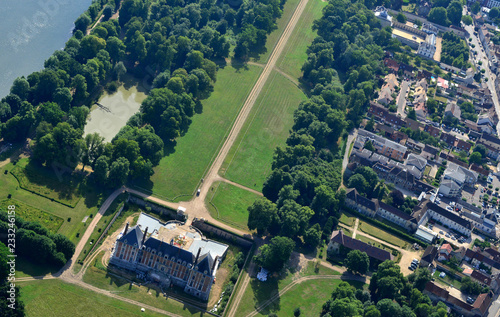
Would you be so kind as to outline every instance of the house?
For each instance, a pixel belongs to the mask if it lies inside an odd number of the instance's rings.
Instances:
[[[438,261],[442,262],[443,261],[448,261],[453,250],[453,249],[450,244],[446,243],[439,248],[438,257]]]
[[[159,220],[141,212],[136,226],[129,229],[128,223],[123,232],[116,240],[116,246],[110,258],[110,264],[129,270],[134,271],[163,286],[168,287],[173,284],[184,289],[186,293],[204,300],[208,300],[211,288],[221,261],[225,256],[228,246],[224,244],[204,238],[198,230],[172,222],[163,223]]]
[[[438,128],[433,126],[433,125],[428,124],[424,126],[424,131],[430,134],[430,136],[437,138],[438,138],[441,132],[442,131]]]
[[[431,266],[438,253],[438,249],[433,245],[429,245],[425,250],[420,261],[420,266],[423,267],[427,267]]]
[[[424,129],[423,128],[423,124],[419,122],[414,120],[407,117],[405,119],[405,125],[406,127],[411,129],[415,131]]]
[[[445,116],[449,116],[454,117],[460,120],[461,113],[461,109],[460,108],[456,103],[457,102],[448,102],[444,113]]]
[[[454,135],[447,133],[443,132],[440,137],[441,140],[446,143],[447,146],[451,148],[452,147],[454,147],[456,139],[455,135]]]
[[[403,160],[406,153],[407,149],[406,147],[400,144],[387,139],[362,129],[358,131],[358,138],[364,139],[364,142],[370,140],[376,150],[376,152],[381,154],[385,156],[399,161]]]
[[[426,144],[421,155],[422,156],[427,159],[435,159],[438,154],[440,153],[440,149],[427,144]]]
[[[345,248],[349,250],[358,250],[367,254],[371,259],[379,262],[383,262],[387,260],[393,260],[393,255],[387,251],[368,244],[359,240],[354,239],[346,235],[344,235],[342,229],[333,231],[327,249],[327,253],[332,254],[337,254],[341,252],[341,248]]]
[[[436,35],[434,34],[430,34],[426,37],[425,41],[420,43],[418,47],[417,54],[430,59],[433,59],[434,55],[436,51]]]
[[[460,298],[454,296],[447,290],[439,286],[433,282],[428,282],[425,287],[423,293],[428,295],[431,300],[435,303],[441,301],[442,301],[449,307],[460,315],[467,317],[487,317],[489,308],[494,298],[493,293],[492,292],[481,294],[477,297],[473,304],[466,303]]]
[[[425,146],[425,144],[413,140],[409,138],[406,141],[405,145],[407,148],[419,153],[422,152]]]
[[[378,6],[374,11],[374,13],[376,17],[380,22],[382,27],[391,26],[392,26],[392,18],[388,13],[386,8],[382,6]]]
[[[456,181],[449,179],[445,179],[441,183],[440,182],[439,193],[442,194],[447,197],[451,198],[456,197],[460,197],[462,189],[462,188]]]
[[[346,192],[345,200],[345,204],[349,207],[361,213],[370,217],[375,217],[378,207],[378,201],[374,199],[369,199],[359,194],[356,189],[352,188]]]
[[[398,225],[410,231],[416,231],[417,223],[414,218],[410,215],[394,207],[379,201],[379,207],[377,211],[377,215]]]
[[[464,151],[468,153],[469,153],[472,147],[473,146],[469,143],[461,139],[457,139],[456,143],[455,144],[455,148],[460,151]]]
[[[396,166],[393,166],[385,176],[386,180],[392,183],[397,187],[399,186],[406,189],[411,190],[414,188],[414,184],[417,179],[414,174],[410,172],[406,169]]]
[[[425,102],[416,102],[418,103],[414,103],[414,108],[417,118],[421,120],[425,119],[427,117],[428,113],[427,106],[426,108]]]
[[[456,181],[460,186],[469,185],[473,186],[477,181],[478,174],[475,172],[451,162],[449,162],[447,167],[443,175],[443,179],[450,179]]]
[[[418,7],[418,12],[417,10],[418,15],[423,17],[427,17],[432,7],[432,5],[427,1],[420,1],[420,5]],[[431,25],[428,23],[424,23],[424,25]],[[424,30],[423,27],[422,30]],[[436,32],[437,34],[437,31]]]
[[[385,78],[385,83],[382,87],[380,91],[378,100],[377,100],[379,103],[387,105],[391,103],[394,99],[393,94],[397,93],[396,92],[396,88],[399,87],[399,83],[395,75],[396,74],[388,74]]]
[[[394,60],[389,58],[385,58],[384,61],[385,66],[388,67],[389,71],[395,74],[397,74],[399,70],[399,64],[398,62]]]
[[[404,121],[396,115],[389,113],[389,111],[381,105],[375,102],[370,102],[370,107],[368,110],[368,114],[375,117],[375,118],[388,125],[396,129],[399,129],[407,124]]]
[[[465,125],[469,130],[470,131],[474,131],[479,132],[480,130],[476,122],[474,122],[470,120],[465,120]]]
[[[488,169],[486,169],[479,165],[475,163],[474,163],[470,165],[470,170],[477,172],[477,173],[482,175],[486,177],[490,174],[490,170]]]
[[[408,166],[413,166],[417,168],[422,174],[425,170],[426,165],[427,167],[427,161],[424,157],[411,153],[413,154],[409,154],[406,160],[405,165]]]
[[[424,69],[418,70],[417,79],[419,80],[423,78],[430,80],[433,75],[432,73]]]
[[[491,157],[498,157],[498,153],[500,152],[500,140],[497,138],[489,134],[483,133],[480,139],[480,140],[476,143],[485,145],[485,146],[488,150],[488,151],[487,155]]]

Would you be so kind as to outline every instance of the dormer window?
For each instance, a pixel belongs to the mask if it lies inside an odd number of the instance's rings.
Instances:
[[[159,252],[158,255],[160,258],[162,256],[162,252]]]
[[[138,246],[137,243],[134,243],[134,247],[137,247]]]
[[[175,261],[175,257],[173,257],[172,256],[171,261]]]
[[[124,243],[127,244],[127,240],[125,238]]]
[[[205,269],[204,274],[207,275],[207,271]]]
[[[149,248],[148,246],[147,251],[150,252],[151,250],[150,246]]]
[[[152,254],[156,254],[156,251],[154,250],[153,249]]]
[[[168,260],[168,255],[166,255],[165,254],[164,259]]]

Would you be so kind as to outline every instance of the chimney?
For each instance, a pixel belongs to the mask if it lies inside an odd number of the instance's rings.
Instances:
[[[144,243],[147,235],[148,229],[148,227],[146,227],[143,237],[141,244],[142,246]]]
[[[201,248],[199,248],[199,249],[196,256],[194,263],[196,264],[198,261],[199,256],[201,252]]]
[[[125,230],[124,228],[123,236],[127,234],[129,225],[128,221],[126,224]]]

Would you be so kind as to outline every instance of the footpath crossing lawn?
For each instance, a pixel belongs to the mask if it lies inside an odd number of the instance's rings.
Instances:
[[[110,316],[131,317],[138,316],[151,317],[164,316],[150,311],[141,312],[140,307],[90,291],[86,289],[54,279],[55,280],[40,280],[28,282],[20,282],[18,283],[21,288],[21,299],[25,305],[26,316],[33,317],[64,317],[71,316],[80,317],[97,316]]]
[[[313,41],[317,34],[312,30],[313,22],[322,16],[322,9],[326,6],[328,2],[320,0],[309,0],[309,1],[293,32],[276,64],[277,67],[294,78],[300,78],[302,73],[301,68],[307,58],[307,48]]]
[[[236,69],[231,66],[226,66],[218,71],[214,91],[208,99],[203,101],[203,113],[194,115],[187,133],[183,136],[177,139],[177,143],[154,169],[154,174],[148,182],[139,183],[139,189],[146,189],[152,191],[155,196],[170,200],[184,200],[188,198],[184,195],[191,196],[221,147],[235,119],[262,70],[261,67],[249,65]]]
[[[278,72],[273,71],[257,100],[246,122],[226,158],[219,172],[221,176],[250,188],[261,191],[264,182],[270,173],[273,154],[277,146],[283,146],[293,125],[293,113],[298,107],[299,103],[307,98],[303,92],[289,80]]]
[[[408,244],[405,241],[387,232],[373,226],[365,222],[360,221],[358,230],[360,230],[370,235],[379,239],[387,242],[393,245],[399,246],[399,247],[403,248]]]

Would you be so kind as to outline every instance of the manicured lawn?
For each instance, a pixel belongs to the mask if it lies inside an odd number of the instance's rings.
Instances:
[[[0,210],[5,211],[7,210],[7,206],[14,205],[15,209],[16,215],[27,221],[38,222],[53,233],[57,233],[64,221],[61,217],[56,216],[24,203],[13,199],[7,199],[0,201]]]
[[[364,232],[382,240],[394,245],[404,248],[407,243],[399,238],[393,235],[373,226],[367,223],[360,221],[359,224],[359,229]]]
[[[321,0],[310,0],[305,8],[303,13],[289,39],[283,51],[276,64],[278,68],[295,78],[299,78],[302,74],[301,67],[307,59],[307,48],[312,42],[316,36],[316,31],[312,30],[313,21],[320,18],[322,15],[322,10],[328,3]]]
[[[10,172],[15,166],[11,163],[5,166],[0,168],[0,200],[7,199],[9,193],[14,200],[24,204],[31,210],[35,208],[49,214],[63,219],[62,224],[57,232],[66,236],[75,243],[79,241],[90,219],[86,223],[82,223],[83,219],[91,214],[95,215],[98,211],[98,207],[107,197],[109,193],[103,193],[91,186],[87,186],[85,192],[82,193],[82,197],[78,202],[74,208],[69,207],[47,198],[27,191],[20,188],[19,183],[11,173],[4,174],[5,169]],[[18,164],[27,163],[27,159],[23,159]],[[16,210],[21,215],[24,211],[20,210]]]
[[[270,276],[267,281],[261,282],[256,279],[252,279],[245,291],[236,313],[235,316],[245,316],[252,312],[256,307],[260,305],[282,289],[294,281],[298,277],[293,273],[287,272],[282,274],[279,276]],[[337,272],[324,267],[320,265],[318,272],[315,272],[313,263],[309,262],[307,267],[303,271],[299,273],[299,277],[315,275],[338,275],[341,274]],[[300,285],[307,285],[307,281],[294,287],[288,292],[292,292],[296,288],[301,289]],[[293,310],[298,306],[294,306],[287,316],[292,316]],[[296,295],[295,301],[299,301],[301,295]],[[333,288],[329,288],[327,292],[330,296]],[[318,299],[317,304],[321,307],[323,303]],[[336,282],[334,280],[326,280],[330,283]],[[314,284],[321,280],[313,280]],[[284,296],[288,296],[286,292]],[[269,313],[269,310],[264,312]],[[319,315],[317,312],[315,316]]]
[[[211,215],[215,218],[247,231],[248,212],[247,208],[256,200],[260,198],[260,196],[246,190],[224,182],[219,182],[212,185],[213,190],[206,198]]]
[[[40,166],[32,162],[27,159],[23,159],[18,162],[15,167],[10,171],[17,179],[19,181],[20,187],[34,193],[45,197],[49,199],[54,200],[74,208],[81,198],[79,191],[79,186],[84,176],[75,173],[71,175],[67,172],[62,174],[60,170]]]
[[[57,280],[40,280],[24,283],[18,282],[21,289],[21,299],[25,305],[26,316],[35,317],[43,317],[50,316],[54,317],[79,316],[85,317],[90,316],[119,316],[123,317],[142,316],[162,316],[161,314],[155,313],[149,311],[141,312],[140,307],[90,291],[80,287]]]
[[[166,299],[161,292],[147,286],[142,286],[132,285],[130,281],[110,274],[106,271],[94,266],[89,266],[83,278],[84,282],[105,290],[109,290],[122,296],[149,305],[183,316],[201,316],[200,311],[197,309],[190,306],[186,306],[170,298]]]
[[[355,222],[355,217],[345,212],[343,212],[340,217],[339,222],[340,222],[348,226],[349,226],[353,227]]]
[[[159,165],[154,169],[155,173],[148,182],[139,183],[140,187],[150,190],[157,196],[171,200],[184,200],[190,197],[178,197],[182,195],[191,196],[221,147],[236,117],[262,70],[261,67],[249,65],[238,69],[228,66],[218,71],[217,78],[214,91],[208,99],[203,101],[203,113],[195,115],[187,133],[178,139],[177,143],[161,161]]]
[[[452,278],[448,273],[444,278],[442,278],[438,275],[442,272],[437,270],[436,270],[432,277],[436,279],[437,282],[441,282],[439,283],[447,286],[452,285],[456,288],[459,289],[460,289],[461,285],[461,282],[456,279]]]
[[[261,191],[264,182],[270,173],[273,154],[277,146],[284,146],[290,130],[293,125],[293,113],[298,107],[299,103],[307,98],[303,92],[285,77],[277,72],[273,71],[255,104],[236,141],[227,156],[219,172],[225,177],[235,182],[256,190]]]
[[[277,21],[277,28],[267,36],[267,39],[264,51],[262,52],[256,52],[255,56],[252,56],[254,61],[262,63],[267,63],[269,57],[287,25],[295,10],[300,1],[301,0],[287,0],[282,11],[282,15]]]

